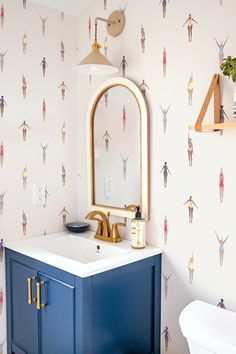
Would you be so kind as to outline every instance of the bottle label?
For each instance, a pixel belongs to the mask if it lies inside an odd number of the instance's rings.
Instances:
[[[132,247],[137,248],[144,248],[145,246],[145,222],[143,221],[132,221],[131,228],[131,243]]]

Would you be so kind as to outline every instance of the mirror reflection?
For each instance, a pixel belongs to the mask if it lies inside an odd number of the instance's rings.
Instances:
[[[127,87],[121,85],[117,85],[106,91],[100,98],[97,104],[94,112],[93,129],[94,181],[94,203],[98,205],[110,206],[119,208],[123,208],[132,204],[140,205],[141,201],[141,196],[140,194],[141,186],[140,145],[140,139],[141,135],[140,130],[140,108],[135,96]]]

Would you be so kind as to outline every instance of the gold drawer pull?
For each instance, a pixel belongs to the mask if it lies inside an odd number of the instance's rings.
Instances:
[[[41,304],[41,285],[43,285],[46,283],[43,281],[39,282],[36,283],[37,297],[37,310],[39,310],[46,307],[46,304]]]
[[[32,281],[36,280],[36,277],[34,276],[32,277],[28,277],[27,281],[28,283],[28,303],[30,306],[33,302],[32,295]]]

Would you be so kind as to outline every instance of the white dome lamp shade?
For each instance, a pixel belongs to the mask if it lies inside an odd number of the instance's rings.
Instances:
[[[123,32],[125,25],[125,21],[124,10],[119,10],[114,12],[109,16],[108,20],[99,17],[95,19],[95,40],[92,46],[92,52],[88,55],[77,65],[73,68],[76,72],[80,74],[93,75],[108,75],[116,73],[120,70],[110,62],[100,51],[101,45],[97,41],[97,21],[99,20],[107,22],[107,31],[111,36],[116,37]]]

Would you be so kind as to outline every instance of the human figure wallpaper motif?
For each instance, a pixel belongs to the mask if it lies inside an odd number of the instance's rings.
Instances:
[[[235,311],[236,286],[229,275],[236,266],[234,252],[236,246],[234,216],[236,174],[234,170],[236,145],[235,140],[235,130],[205,134],[188,133],[187,125],[195,123],[208,89],[213,73],[219,73],[219,65],[224,55],[234,55],[236,42],[235,21],[236,0],[217,0],[207,1],[183,0],[179,1],[157,0],[138,1],[127,0],[126,16],[127,24],[121,37],[113,38],[107,34],[105,24],[99,24],[99,42],[105,46],[104,51],[120,69],[119,76],[130,78],[140,85],[149,105],[150,111],[151,218],[147,226],[147,237],[150,244],[163,247],[162,318],[162,354],[188,354],[187,345],[180,331],[178,320],[180,310],[192,300],[200,297],[220,308]],[[87,213],[87,189],[86,178],[77,177],[86,175],[85,138],[87,104],[97,85],[107,79],[94,77],[90,85],[88,77],[80,78],[77,91],[77,79],[71,68],[90,50],[93,37],[93,20],[99,14],[106,18],[110,12],[124,5],[118,0],[96,0],[77,20],[59,11],[55,11],[21,0],[0,1],[0,197],[2,214],[0,214],[0,287],[2,291],[3,307],[0,316],[0,353],[6,354],[4,265],[3,240],[26,237],[63,230],[63,223],[82,217]],[[32,206],[30,185],[39,179],[45,182],[50,195],[46,207],[36,209]],[[233,102],[233,85],[221,76],[222,88],[222,103],[225,114],[232,120]],[[162,168],[166,160],[171,171],[166,180]],[[41,144],[49,147],[44,166],[43,162],[43,152]],[[62,161],[66,169],[66,182],[63,186]],[[119,155],[118,163],[124,178],[123,161]],[[103,100],[109,107],[112,103],[106,93]],[[130,155],[128,151],[120,152],[125,160]],[[131,173],[128,166],[131,160],[127,160],[127,173]],[[40,220],[36,226],[32,220]],[[125,235],[129,239],[128,226]],[[26,94],[23,100],[23,85]],[[163,225],[165,216],[168,224]],[[209,119],[213,116],[210,108]],[[14,46],[9,39],[14,38]],[[26,80],[23,84],[22,73]]]

